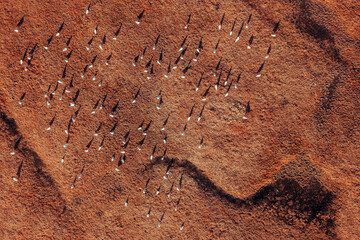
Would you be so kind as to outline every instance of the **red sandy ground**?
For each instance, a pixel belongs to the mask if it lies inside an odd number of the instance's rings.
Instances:
[[[360,234],[359,112],[360,108],[359,62],[359,4],[355,1],[330,1],[318,0],[296,1],[263,1],[258,0],[232,1],[93,1],[87,14],[88,1],[5,1],[1,1],[1,21],[0,136],[1,140],[0,165],[0,201],[0,239],[358,239]],[[169,60],[173,66],[179,54],[178,48],[186,35],[188,48],[183,60],[165,77]],[[129,130],[131,139],[126,152],[127,159],[116,172],[124,134]],[[136,129],[143,120],[152,122],[141,151],[136,150],[143,134]],[[228,84],[242,73],[237,89],[232,86],[227,97],[224,82],[230,67],[232,71]],[[223,72],[218,92],[213,87],[218,79],[212,75],[221,56]],[[71,127],[69,145],[64,149],[68,121],[81,104],[79,113]],[[202,94],[212,84],[201,120],[196,122],[203,105]],[[95,103],[107,93],[107,99],[102,110],[98,107],[95,114],[90,114]],[[19,62],[28,47],[27,57],[37,43],[30,65]],[[87,152],[83,152],[101,121],[104,125]],[[272,49],[259,78],[255,77],[270,44]],[[234,42],[242,22],[247,20],[252,13],[248,29],[243,29],[238,42]],[[143,68],[153,55],[154,74],[145,73]],[[63,80],[52,99],[43,97],[52,83],[48,96],[53,92],[58,80]],[[68,86],[74,74],[74,87],[59,100],[64,87]],[[82,70],[97,55],[94,67],[87,69],[84,79],[80,77]],[[201,37],[204,47],[197,60],[192,62]],[[62,79],[66,56],[72,49],[73,53],[67,65],[66,77]],[[133,67],[134,57],[142,53],[147,46],[145,57]],[[185,134],[181,135],[193,104],[194,110]],[[69,106],[78,88],[80,92],[75,108]],[[163,178],[170,160],[175,159],[167,179]],[[164,100],[160,110],[156,109],[160,89]],[[275,38],[270,36],[275,25],[280,19],[280,26]],[[192,68],[181,79],[182,71],[190,60]],[[112,39],[121,22],[123,26],[116,41]],[[113,118],[108,115],[119,100],[119,106]],[[142,88],[135,104],[130,103],[140,86]],[[22,161],[22,169],[17,182],[13,180]],[[144,9],[145,13],[139,25],[134,22]],[[71,185],[84,166],[84,171],[71,190]],[[202,72],[204,77],[197,93],[195,89]],[[251,49],[246,49],[251,35],[255,36]],[[85,47],[93,35],[94,40],[88,52]],[[24,22],[15,33],[16,25],[24,15]],[[46,51],[46,41],[53,33],[54,37]],[[236,17],[237,21],[232,37],[229,33]],[[170,114],[165,131],[159,129]],[[163,48],[162,66],[156,63]],[[66,52],[62,51],[71,35],[72,39]],[[251,111],[245,114],[245,106],[250,100]],[[54,36],[64,21],[64,27],[59,36]],[[53,116],[56,116],[50,131],[46,131]],[[98,151],[102,136],[106,137],[102,149]],[[155,50],[151,48],[160,33],[160,38]],[[108,133],[118,121],[114,136]],[[225,17],[220,32],[218,26],[224,13]],[[190,13],[191,19],[188,29],[184,28]],[[215,55],[212,51],[220,38],[219,46]],[[112,57],[107,67],[104,62],[111,53]],[[150,156],[155,144],[157,149],[151,161]],[[15,143],[21,137],[20,145],[14,150]],[[165,147],[167,151],[165,160],[161,160]],[[203,136],[203,148],[197,148]],[[182,175],[182,189],[177,190]],[[147,193],[142,193],[148,179]],[[99,47],[105,34],[106,43]],[[26,93],[21,105],[17,102]],[[160,229],[158,222],[164,213]],[[167,196],[173,183],[171,197]],[[177,212],[175,207],[181,196]],[[167,144],[162,143],[167,134]],[[160,194],[155,195],[160,184]],[[145,217],[151,207],[150,217]],[[93,34],[98,25],[98,34]],[[110,159],[115,152],[115,161]]]

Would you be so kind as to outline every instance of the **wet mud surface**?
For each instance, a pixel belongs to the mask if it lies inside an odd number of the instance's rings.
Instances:
[[[357,239],[360,233],[359,182],[359,126],[360,120],[359,49],[359,4],[355,1],[164,1],[5,1],[1,3],[0,134],[1,143],[0,162],[0,199],[1,239]]]

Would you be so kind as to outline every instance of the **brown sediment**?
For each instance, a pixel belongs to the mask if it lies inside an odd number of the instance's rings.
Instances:
[[[356,2],[312,0],[302,1],[265,1],[259,0],[206,2],[202,1],[91,1],[89,14],[85,14],[89,1],[69,1],[48,2],[30,1],[6,1],[1,3],[0,106],[0,168],[0,201],[0,239],[297,239],[355,239],[360,235],[359,146],[360,103],[359,70],[359,7]],[[167,73],[169,61],[172,66],[180,54],[179,47],[186,36],[185,53],[176,68]],[[246,22],[252,13],[249,29],[243,28],[239,41],[235,41],[242,22]],[[154,74],[144,73],[144,66],[152,58]],[[66,133],[71,115],[76,121],[70,125],[68,146],[63,147],[68,137]],[[229,84],[241,74],[236,90],[233,83],[225,98]],[[130,129],[129,144],[124,150],[124,136]],[[133,66],[134,57],[141,55],[147,46],[146,54]],[[201,38],[204,47],[193,62]],[[280,24],[275,37],[270,36],[278,20]],[[25,51],[33,58],[20,63]],[[221,70],[222,74],[218,91],[214,88]],[[206,102],[201,97],[211,84]],[[111,38],[123,23],[116,41]],[[256,77],[258,69],[265,62],[260,77]],[[200,121],[196,121],[205,102],[205,107]],[[54,36],[63,22],[64,26],[59,36]],[[66,52],[62,52],[70,36],[71,41]],[[199,90],[195,92],[199,79],[204,74]],[[157,109],[160,91],[162,100],[161,109]],[[254,35],[251,49],[247,49],[248,41]],[[68,63],[64,61],[69,51],[73,51]],[[126,151],[126,160],[121,164],[122,151]],[[140,24],[134,23],[144,9]],[[221,64],[214,77],[214,71],[221,57]],[[46,51],[47,40],[52,34],[53,38]],[[153,51],[154,40],[160,35],[159,41]],[[231,74],[225,87],[224,82],[230,69]],[[163,51],[161,66],[156,62]],[[225,13],[220,32],[217,27]],[[237,17],[232,36],[228,35]],[[78,90],[74,108],[70,106]],[[163,177],[173,159],[168,176]],[[165,129],[161,131],[164,121],[169,116]],[[178,211],[173,210],[181,196]],[[131,103],[140,88],[136,103]],[[149,159],[156,144],[154,159]],[[23,161],[19,178],[16,172]],[[220,39],[216,54],[212,51]],[[65,86],[68,91],[59,100]],[[94,104],[101,99],[93,115]],[[264,58],[271,44],[269,58]],[[136,130],[143,120],[143,130]],[[15,27],[24,15],[23,24]],[[97,55],[93,68],[88,67]],[[93,136],[101,122],[103,127]],[[184,28],[191,13],[188,29]],[[182,187],[177,192],[181,175]],[[94,139],[87,152],[86,145]],[[250,113],[245,111],[250,101]],[[202,148],[197,148],[203,136]],[[144,138],[140,151],[136,149]],[[164,213],[160,229],[158,222]],[[55,95],[49,98],[58,84]],[[69,86],[72,76],[74,88]],[[191,120],[187,120],[193,106]],[[109,133],[116,123],[113,135]],[[145,217],[151,206],[151,215]],[[144,195],[143,189],[150,178]],[[46,131],[53,118],[51,129]],[[106,34],[106,44],[101,42]],[[167,197],[173,183],[171,196]],[[15,150],[15,142],[21,140]],[[30,50],[37,46],[31,56]],[[160,193],[155,192],[161,184]],[[105,136],[102,148],[98,149]],[[116,110],[111,109],[118,103]],[[191,66],[184,75],[187,66]]]

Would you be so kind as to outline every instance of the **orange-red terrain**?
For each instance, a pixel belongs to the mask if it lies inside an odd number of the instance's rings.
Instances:
[[[360,233],[360,86],[359,82],[360,52],[360,7],[357,1],[312,0],[176,1],[115,1],[111,0],[87,1],[23,1],[5,0],[0,3],[1,74],[0,79],[0,221],[0,239],[360,239]]]

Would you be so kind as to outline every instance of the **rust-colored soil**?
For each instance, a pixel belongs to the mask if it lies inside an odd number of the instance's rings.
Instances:
[[[300,1],[245,0],[241,1],[115,1],[111,0],[91,1],[88,14],[89,1],[23,1],[5,0],[0,3],[1,64],[0,73],[0,221],[0,239],[360,239],[360,233],[360,113],[359,57],[360,53],[360,7],[357,1],[312,0]],[[139,14],[144,12],[138,25]]]

